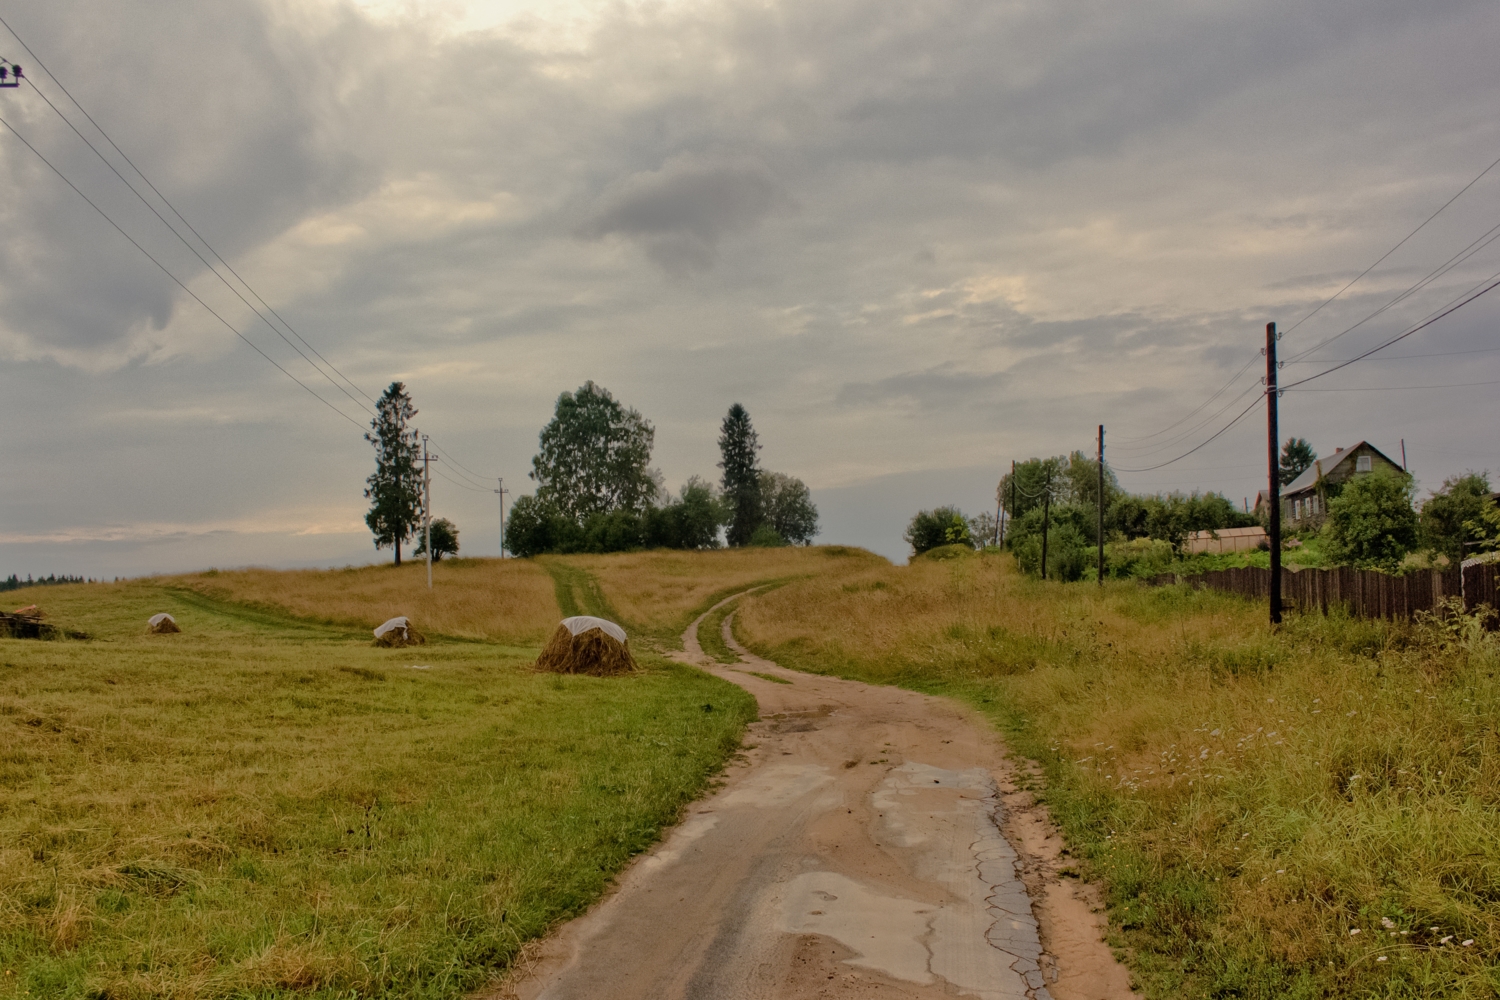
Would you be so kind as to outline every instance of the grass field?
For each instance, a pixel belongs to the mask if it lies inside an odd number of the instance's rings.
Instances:
[[[505,965],[521,941],[582,907],[702,789],[733,748],[753,706],[738,690],[654,656],[718,598],[762,585],[735,605],[739,639],[784,665],[951,695],[981,708],[1044,773],[1042,793],[1065,832],[1078,871],[1105,887],[1115,937],[1149,997],[1493,997],[1500,992],[1500,651],[1494,637],[1452,626],[1295,617],[1273,635],[1259,606],[1215,592],[1030,582],[1001,554],[893,566],[868,553],[834,548],[643,554],[443,565],[429,597],[422,567],[311,574],[229,573],[18,592],[94,642],[0,640],[0,968],[0,995],[76,997],[460,996]],[[604,613],[624,621],[646,669],[626,679],[537,676],[526,666],[560,613]],[[411,651],[371,649],[368,627],[401,612],[444,640]],[[184,635],[145,637],[143,619],[161,609],[178,616]],[[728,655],[714,640],[724,608],[699,633],[710,654]]]
[[[1120,584],[1047,584],[1021,578],[1006,555],[917,561],[910,568],[874,565],[839,578],[808,577],[744,600],[734,619],[739,639],[784,665],[957,696],[983,709],[1007,733],[1012,749],[1042,764],[1048,801],[1082,870],[1106,889],[1114,932],[1149,997],[1494,997],[1500,984],[1500,650],[1495,635],[1433,625],[1418,628],[1335,617],[1293,618],[1273,636],[1259,606],[1230,595]]]
[[[425,572],[416,567],[319,574],[245,572],[126,583],[51,587],[7,595],[18,605],[38,601],[59,625],[90,632],[93,641],[0,640],[0,997],[459,997],[493,978],[525,940],[588,905],[629,857],[647,847],[733,752],[754,703],[737,688],[645,653],[638,675],[613,679],[539,675],[528,669],[538,640],[558,619],[551,578],[534,564],[439,566],[437,594],[424,605]],[[406,650],[372,649],[367,625],[406,612],[431,633],[469,637]],[[145,618],[169,610],[184,628],[181,635],[145,636]]]

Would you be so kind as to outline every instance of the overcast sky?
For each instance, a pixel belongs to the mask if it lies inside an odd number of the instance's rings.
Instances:
[[[458,523],[465,554],[498,552],[497,475],[518,493],[557,395],[593,378],[656,424],[655,463],[674,489],[692,474],[716,476],[718,422],[733,401],[745,404],[761,436],[763,465],[805,479],[822,511],[822,542],[859,544],[902,560],[904,522],[920,507],[992,508],[995,481],[1012,459],[1090,448],[1102,422],[1113,466],[1143,470],[1188,451],[1252,403],[1267,320],[1288,329],[1376,261],[1500,155],[1500,78],[1493,59],[1500,9],[1494,2],[939,0],[665,0],[653,3],[72,0],[0,6],[36,58],[0,31],[0,50],[133,177],[36,61],[38,57],[206,240],[325,358],[373,397],[394,378],[409,385],[422,426],[452,459],[435,488],[434,509]],[[9,131],[0,140],[0,573],[123,575],[235,565],[340,565],[378,558],[363,524],[367,414],[288,346],[156,220],[31,87],[0,90],[0,116],[228,323],[350,419],[309,395],[182,290]],[[1365,438],[1399,461],[1401,442],[1424,489],[1463,469],[1497,469],[1496,402],[1500,379],[1500,290],[1383,353],[1284,396],[1281,427],[1327,454]],[[1374,312],[1480,238],[1477,251],[1389,309],[1283,370],[1287,381],[1381,343],[1500,270],[1500,245],[1481,242],[1500,219],[1500,166],[1345,293],[1285,336],[1280,350],[1292,359]],[[1185,461],[1120,477],[1131,490],[1219,489],[1238,501],[1265,484],[1265,422],[1259,409]]]

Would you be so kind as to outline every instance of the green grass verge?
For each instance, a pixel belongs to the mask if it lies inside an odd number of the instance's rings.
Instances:
[[[733,685],[647,654],[637,676],[612,679],[535,674],[527,667],[536,650],[453,642],[403,650],[376,649],[346,632],[141,583],[99,587],[67,622],[104,637],[100,642],[0,640],[0,970],[0,997],[461,997],[497,975],[524,941],[587,906],[631,856],[645,849],[713,779],[754,714],[754,700]],[[145,615],[166,609],[179,619],[182,635],[141,636]]]
[[[939,635],[876,655],[843,651],[838,641],[748,645],[785,666],[958,698],[983,712],[1005,735],[1012,752],[1039,763],[1045,782],[1039,790],[1085,875],[1103,886],[1111,920],[1111,943],[1124,949],[1144,993],[1151,998],[1494,998],[1500,991],[1500,739],[1500,644],[1459,626],[1415,628],[1334,616],[1292,616],[1280,634],[1213,634],[1200,628],[1241,598],[1180,588],[1111,587],[1105,601],[1162,634],[1160,652],[1150,658],[1118,650],[1091,610],[1094,585],[1032,585],[1027,594],[1055,600],[1055,627],[1010,629],[1001,608],[992,621],[951,625]]]

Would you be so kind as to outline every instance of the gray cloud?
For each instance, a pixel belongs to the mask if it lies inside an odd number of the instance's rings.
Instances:
[[[587,32],[551,49],[509,29],[453,34],[420,16],[384,23],[344,0],[83,1],[18,12],[15,25],[190,218],[323,351],[370,392],[399,377],[415,391],[424,427],[483,475],[521,476],[558,392],[595,377],[659,424],[657,461],[672,483],[713,471],[715,426],[731,400],[751,408],[771,466],[803,477],[853,511],[860,488],[921,469],[936,502],[987,503],[973,465],[1085,446],[1098,422],[1149,459],[1149,432],[1180,417],[1252,357],[1266,319],[1289,324],[1398,240],[1491,159],[1500,140],[1491,49],[1500,11],[1476,0],[1424,4],[1234,0],[1221,4],[932,0],[918,5],[839,0],[603,6]],[[0,549],[0,572],[87,571],[87,555],[162,570],[144,540],[126,556],[86,540],[145,524],[137,539],[254,535],[213,537],[215,562],[252,561],[315,521],[327,553],[342,552],[326,525],[351,524],[350,559],[374,555],[357,527],[368,456],[357,432],[220,329],[7,135],[0,138],[0,293],[0,426],[0,459],[35,475],[0,478],[0,523],[25,546]],[[360,420],[365,417],[205,276],[32,95],[10,91],[4,114],[140,239],[276,358]],[[1318,442],[1405,436],[1411,452],[1467,466],[1500,465],[1481,428],[1404,397],[1308,396],[1287,399],[1285,426]],[[1500,183],[1485,182],[1357,288],[1288,338],[1295,350],[1345,326],[1486,228],[1500,203]],[[1215,443],[1213,463],[1178,466],[1130,485],[1193,483],[1252,493],[1262,445],[1249,423]],[[493,551],[494,495],[445,485],[438,501],[480,552]],[[1482,302],[1423,345],[1481,345],[1495,315]],[[1422,361],[1422,381],[1471,381],[1500,358]],[[1411,317],[1396,310],[1335,346],[1367,345]],[[1419,315],[1449,294],[1437,287],[1409,307]],[[170,559],[193,566],[193,546],[177,540]],[[65,550],[36,539],[78,536]]]
[[[707,163],[689,159],[672,162],[658,170],[638,173],[625,180],[603,196],[600,206],[579,233],[589,239],[618,234],[640,243],[651,257],[669,271],[679,273],[704,270],[714,262],[718,246],[725,237],[746,231],[766,217],[784,196],[775,180],[764,168],[753,164]]]

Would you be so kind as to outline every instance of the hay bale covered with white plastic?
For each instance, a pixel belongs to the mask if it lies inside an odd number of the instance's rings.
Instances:
[[[388,620],[374,630],[376,646],[388,648],[399,648],[411,645],[425,644],[425,637],[414,628],[407,617],[401,616]]]
[[[536,662],[537,669],[557,673],[608,676],[631,672],[637,668],[630,651],[625,631],[615,623],[593,616],[574,616],[561,622]]]
[[[167,613],[158,613],[150,618],[148,622],[148,634],[172,634],[182,632],[173,616]]]

